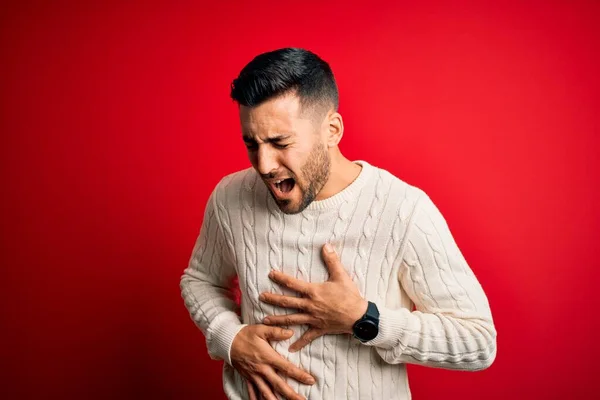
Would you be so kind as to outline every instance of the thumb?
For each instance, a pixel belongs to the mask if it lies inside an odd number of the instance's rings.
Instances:
[[[322,255],[325,263],[329,271],[331,280],[338,280],[342,278],[346,275],[346,271],[342,265],[338,255],[333,247],[330,243],[326,243],[322,249]]]
[[[285,329],[280,327],[266,327],[265,325],[262,337],[267,340],[283,340],[291,338],[293,335],[293,331],[289,329]]]

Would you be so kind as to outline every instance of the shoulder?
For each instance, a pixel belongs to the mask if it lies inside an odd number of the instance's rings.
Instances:
[[[424,189],[416,185],[409,183],[402,179],[383,169],[375,167],[376,174],[387,189],[388,203],[391,203],[388,209],[390,213],[394,213],[394,217],[397,222],[393,228],[400,237],[411,232],[417,233],[422,232],[430,234],[447,231],[447,223],[438,206]],[[418,230],[408,228],[413,225],[418,226]]]
[[[245,203],[253,197],[255,191],[260,189],[260,185],[256,185],[261,181],[254,168],[250,167],[245,169],[234,172],[227,175],[222,178],[215,187],[211,196],[217,207],[224,209],[237,208],[241,203]]]
[[[383,168],[372,166],[376,183],[377,191],[384,191],[388,201],[392,201],[398,209],[407,210],[402,213],[412,213],[412,212],[422,200],[427,195],[424,190],[417,186],[412,184]]]
[[[258,177],[256,171],[251,167],[231,173],[223,177],[215,187],[215,191],[221,194],[225,194],[233,192],[238,192],[242,189],[246,189],[249,187],[253,186]]]
[[[396,200],[397,215],[400,219],[416,223],[421,220],[445,223],[445,219],[440,210],[437,204],[423,188],[409,183],[404,180],[381,168],[376,169],[384,181],[388,182],[390,188],[387,195]]]

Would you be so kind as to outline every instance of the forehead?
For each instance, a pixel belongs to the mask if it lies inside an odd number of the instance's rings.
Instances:
[[[297,96],[288,94],[268,100],[255,107],[248,107],[241,105],[239,110],[240,114],[240,119],[243,135],[251,137],[266,137],[279,134],[298,134],[310,128],[311,120],[301,117],[301,106]]]

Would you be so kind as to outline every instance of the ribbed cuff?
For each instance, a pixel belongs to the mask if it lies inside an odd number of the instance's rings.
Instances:
[[[394,310],[378,306],[379,314],[380,312],[379,323],[379,334],[372,340],[364,343],[365,345],[378,347],[384,349],[390,349],[396,346],[400,342],[402,337],[404,336],[410,314],[409,310],[405,308]]]
[[[211,357],[215,359],[222,359],[230,365],[232,364],[231,359],[231,347],[234,339],[241,329],[248,325],[246,324],[241,324],[236,314],[236,318],[228,318],[224,321],[214,330],[210,333],[208,343],[209,352],[211,353]]]

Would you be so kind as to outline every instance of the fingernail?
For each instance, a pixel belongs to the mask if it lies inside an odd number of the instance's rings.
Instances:
[[[263,323],[268,324],[270,323],[270,319],[267,317],[266,317],[263,319]]]
[[[334,252],[334,248],[333,247],[330,243],[326,243],[325,245],[325,249],[327,253],[332,253]]]
[[[271,270],[268,275],[269,278],[272,278],[274,276],[274,272]]]
[[[263,294],[262,292],[259,296],[259,300],[264,300],[265,298],[264,292]]]
[[[310,385],[311,383],[311,385],[316,383],[315,379],[311,377],[312,378],[308,378],[307,380]]]

